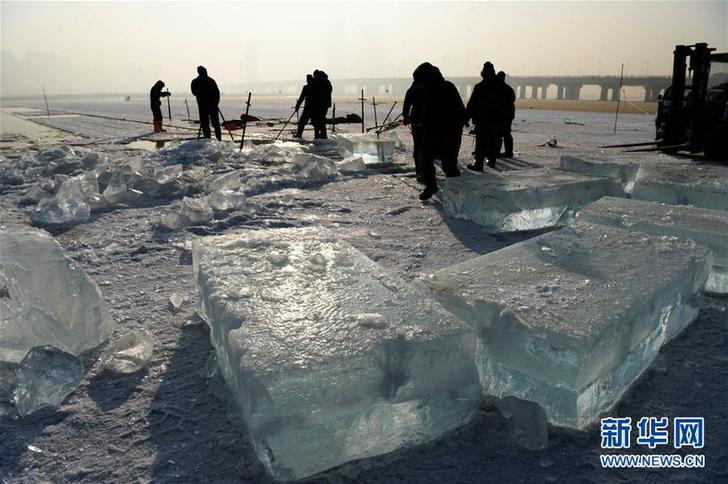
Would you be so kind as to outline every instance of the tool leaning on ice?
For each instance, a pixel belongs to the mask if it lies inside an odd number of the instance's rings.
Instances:
[[[150,105],[153,116],[154,133],[167,131],[162,128],[163,116],[161,110],[161,98],[164,97],[170,96],[170,91],[163,92],[161,89],[165,87],[165,83],[161,80],[158,80],[153,86],[150,91]]]

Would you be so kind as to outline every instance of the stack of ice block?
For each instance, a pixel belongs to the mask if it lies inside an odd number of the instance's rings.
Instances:
[[[635,199],[650,200],[672,204],[689,205],[710,209],[728,210],[728,169],[726,165],[692,162],[676,162],[657,164],[642,164],[638,173],[632,195]]]
[[[366,164],[379,163],[392,163],[396,141],[389,136],[385,135],[378,136],[374,133],[363,133],[361,134],[341,134],[336,136],[336,140],[344,156],[357,155],[362,155]]]
[[[713,254],[713,266],[705,288],[708,293],[728,294],[728,211],[702,209],[690,206],[669,205],[653,202],[605,197],[581,210],[577,215],[577,221],[612,226],[651,234],[672,236],[693,240],[710,248]]]
[[[201,239],[193,244],[193,256],[201,313],[208,322],[220,367],[242,410],[259,457],[276,479],[303,478],[347,461],[389,452],[406,445],[429,441],[472,419],[481,394],[474,359],[474,332],[435,303],[320,227],[255,231]]]
[[[590,176],[553,169],[544,168],[513,171],[505,174],[469,175],[446,179],[443,193],[443,200],[446,213],[451,216],[470,220],[484,226],[489,233],[531,230],[567,224],[573,221],[575,213],[584,206],[606,195],[618,193],[621,189],[618,182],[612,178]]]
[[[436,272],[423,281],[445,307],[478,330],[477,364],[484,393],[500,397],[513,396],[538,403],[554,424],[583,428],[612,406],[650,363],[661,346],[688,325],[697,316],[700,296],[710,271],[711,255],[709,250],[690,241],[655,236],[597,225],[576,224]]]

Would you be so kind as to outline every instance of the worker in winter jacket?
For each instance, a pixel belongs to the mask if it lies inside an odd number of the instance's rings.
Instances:
[[[458,156],[462,139],[462,130],[466,120],[464,104],[456,87],[449,81],[445,80],[438,68],[428,63],[424,63],[415,70],[415,75],[421,78],[423,91],[422,120],[423,129],[422,136],[422,142],[419,152],[419,160],[425,187],[419,196],[420,200],[427,200],[439,190],[436,179],[436,174],[434,162],[435,158],[440,158],[443,171],[447,177],[455,177],[461,175],[458,166]]]
[[[170,92],[163,92],[162,89],[165,85],[164,81],[158,80],[153,86],[150,91],[150,105],[153,115],[153,124],[155,133],[167,131],[162,128],[163,116],[161,110],[161,98],[169,96]]]
[[[220,93],[215,80],[208,76],[206,68],[202,66],[197,67],[198,76],[191,83],[191,90],[197,101],[201,125],[204,137],[211,138],[210,123],[212,124],[217,140],[222,140],[221,131],[218,113],[219,109]]]
[[[307,104],[311,104],[311,118],[315,133],[315,139],[323,139],[327,138],[326,125],[326,115],[332,103],[332,86],[326,73],[316,69],[313,74],[313,81],[308,93]]]
[[[303,103],[304,107],[303,110],[299,117],[297,133],[294,137],[297,138],[301,138],[305,127],[311,118],[311,103],[309,99],[311,87],[314,81],[313,75],[309,74],[306,77],[306,83],[303,87],[300,95],[296,103],[295,110],[298,111]]]

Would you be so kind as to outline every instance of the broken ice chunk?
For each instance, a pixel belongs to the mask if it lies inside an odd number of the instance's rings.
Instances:
[[[546,415],[541,407],[535,403],[510,396],[508,396],[498,402],[498,407],[503,416],[507,419],[507,425],[512,438],[518,444],[528,449],[533,450],[545,449],[548,445],[548,423]]]
[[[115,340],[110,343],[101,359],[102,365],[107,369],[113,372],[121,374],[127,374],[136,372],[145,367],[151,359],[154,346],[153,338],[149,333],[140,331],[133,331]]]
[[[132,204],[138,201],[144,193],[133,188],[134,183],[137,183],[141,176],[139,173],[127,173],[120,171],[113,171],[106,187],[103,192],[103,196],[107,201],[109,205],[126,204]]]
[[[348,174],[362,172],[367,170],[366,165],[362,156],[350,156],[337,163],[337,166],[340,172]]]
[[[112,323],[99,289],[83,270],[65,255],[61,247],[47,232],[27,227],[11,225],[0,227],[0,288],[3,294],[0,298],[0,361],[19,362],[33,346],[52,345],[74,355],[95,347],[106,340],[111,330]]]
[[[22,360],[16,372],[16,386],[14,391],[13,400],[17,410],[21,416],[27,416],[45,407],[58,407],[80,384],[83,374],[83,365],[77,357],[52,346],[39,346],[31,349]]]
[[[446,213],[450,216],[469,220],[484,226],[488,232],[505,232],[530,230],[569,224],[578,210],[589,203],[606,195],[618,193],[622,190],[616,180],[591,176],[551,169],[526,169],[500,175],[490,174],[486,176],[466,175],[447,179],[443,190],[443,202]]]
[[[324,180],[334,178],[338,175],[338,171],[336,167],[336,163],[332,159],[307,153],[299,153],[294,156],[294,163],[292,169],[293,173],[300,178],[313,181],[318,180]]]
[[[203,223],[214,218],[214,210],[207,204],[207,200],[203,198],[198,199],[186,197],[184,197],[180,211],[180,215],[187,218],[191,224]]]
[[[206,197],[205,197],[208,204],[214,211],[221,212],[246,208],[247,203],[247,198],[244,193],[238,191],[226,190],[225,190],[212,193]]]
[[[472,419],[481,397],[473,357],[474,333],[428,299],[322,228],[256,230],[194,241],[193,254],[201,315],[207,320],[222,372],[242,410],[259,457],[276,479],[300,479],[348,461],[389,452],[404,446],[429,441]]]
[[[43,198],[30,214],[31,218],[34,225],[45,227],[51,227],[63,225],[73,225],[81,223],[87,220],[90,215],[90,207],[81,185],[77,180],[69,179],[65,179],[61,184],[55,195],[51,198]]]
[[[577,221],[606,225],[656,235],[673,236],[691,240],[710,248],[713,254],[713,266],[704,290],[717,294],[728,294],[728,211],[703,209],[689,206],[668,205],[655,202],[609,197],[605,197],[579,211]]]
[[[216,177],[208,182],[206,188],[208,192],[211,192],[225,190],[238,190],[241,186],[239,173],[236,170]]]
[[[710,272],[711,256],[709,250],[692,242],[582,223],[551,232],[439,271],[422,280],[446,308],[479,331],[479,346],[476,357],[484,393],[498,397],[513,396],[540,404],[552,423],[583,428],[612,406],[652,361],[661,346],[692,322],[699,310],[701,292]]]

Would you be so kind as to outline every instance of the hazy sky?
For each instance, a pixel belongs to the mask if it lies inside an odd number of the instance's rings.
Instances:
[[[1,0],[1,95],[37,94],[43,84],[49,93],[139,92],[148,90],[157,79],[163,79],[172,91],[188,90],[197,65],[204,64],[221,86],[249,81],[298,79],[319,66],[333,78],[395,76],[407,77],[418,63],[427,60],[439,66],[446,76],[477,75],[485,59],[511,74],[618,74],[622,61],[628,74],[669,74],[674,44],[705,41],[723,51],[728,50],[728,0],[707,2],[692,1],[672,2],[633,1],[629,2],[364,2],[224,3],[202,2],[16,2]]]

